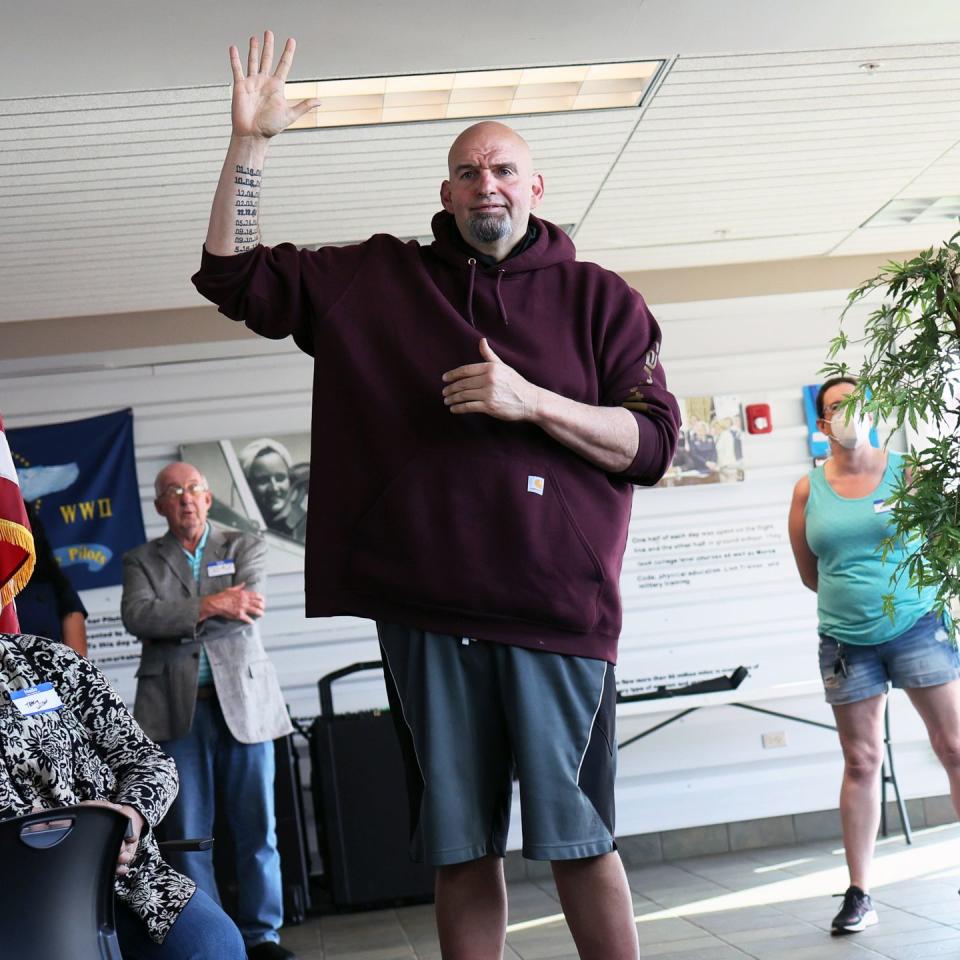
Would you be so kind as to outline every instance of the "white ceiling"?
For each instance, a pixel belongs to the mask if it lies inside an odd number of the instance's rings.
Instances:
[[[531,144],[547,185],[543,216],[574,225],[579,254],[621,271],[911,249],[950,234],[951,226],[860,228],[890,198],[960,194],[960,3],[797,2],[686,0],[606,1],[584,22],[584,5],[567,0],[521,4],[513,11],[463,3],[355,1],[350,7],[285,0],[272,24],[279,34],[295,33],[301,46],[291,79],[662,57],[668,66],[647,108],[512,119]],[[180,0],[149,6],[117,0],[78,7],[40,0],[10,15],[0,43],[0,192],[7,244],[0,265],[0,321],[166,309],[201,302],[190,286],[228,133],[229,101],[225,48],[262,24],[263,14],[251,0],[193,5]],[[273,144],[265,175],[261,215],[266,242],[344,242],[384,230],[405,236],[426,234],[444,172],[445,149],[464,121],[290,132]],[[859,67],[868,60],[882,65],[870,74]]]

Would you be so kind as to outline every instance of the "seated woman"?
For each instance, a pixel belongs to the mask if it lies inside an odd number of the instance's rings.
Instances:
[[[95,802],[124,812],[134,827],[120,854],[115,885],[118,935],[124,960],[245,960],[245,950],[239,931],[218,905],[162,860],[151,828],[162,819],[179,788],[174,763],[145,735],[97,668],[67,647],[25,634],[0,634],[0,752],[0,818],[19,816],[35,810]],[[24,716],[12,705],[10,693],[51,681],[63,707]]]

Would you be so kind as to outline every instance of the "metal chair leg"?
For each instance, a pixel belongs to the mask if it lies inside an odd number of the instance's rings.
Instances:
[[[892,741],[890,730],[889,697],[884,712],[884,756],[881,773],[881,831],[885,838],[888,834],[887,824],[886,789],[889,782],[893,787],[905,838],[907,844],[912,844],[912,833],[908,814],[905,802],[902,797],[894,766]]]

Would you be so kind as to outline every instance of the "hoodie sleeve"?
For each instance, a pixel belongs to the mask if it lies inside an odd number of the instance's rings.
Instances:
[[[315,251],[299,249],[291,243],[271,247],[260,245],[247,252],[230,256],[216,256],[203,249],[200,269],[191,279],[199,293],[218,306],[220,313],[245,325],[255,333],[271,339],[281,339],[290,335],[304,352],[313,355],[313,323],[325,315],[347,290],[357,274],[367,252],[367,242],[341,247],[324,247]]]
[[[680,414],[677,401],[667,388],[665,374],[659,357],[661,341],[660,329],[641,296],[624,284],[619,302],[608,318],[598,356],[602,406],[625,406],[635,417],[639,430],[639,444],[636,456],[628,468],[616,476],[626,481],[647,486],[656,485],[668,468],[675,452],[680,424]]]

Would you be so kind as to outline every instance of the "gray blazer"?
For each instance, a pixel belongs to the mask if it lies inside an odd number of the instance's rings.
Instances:
[[[215,616],[197,623],[201,597],[244,582],[249,590],[265,592],[264,560],[266,549],[263,539],[250,534],[218,529],[211,525],[203,556],[199,591],[181,546],[170,532],[127,553],[123,559],[122,621],[127,630],[143,642],[133,714],[148,736],[157,741],[181,738],[189,731],[195,711],[200,644],[206,649],[225,722],[236,740],[245,743],[263,742],[288,734],[292,729],[274,667],[264,650],[258,625]],[[209,563],[222,560],[233,561],[235,572],[209,577]]]

